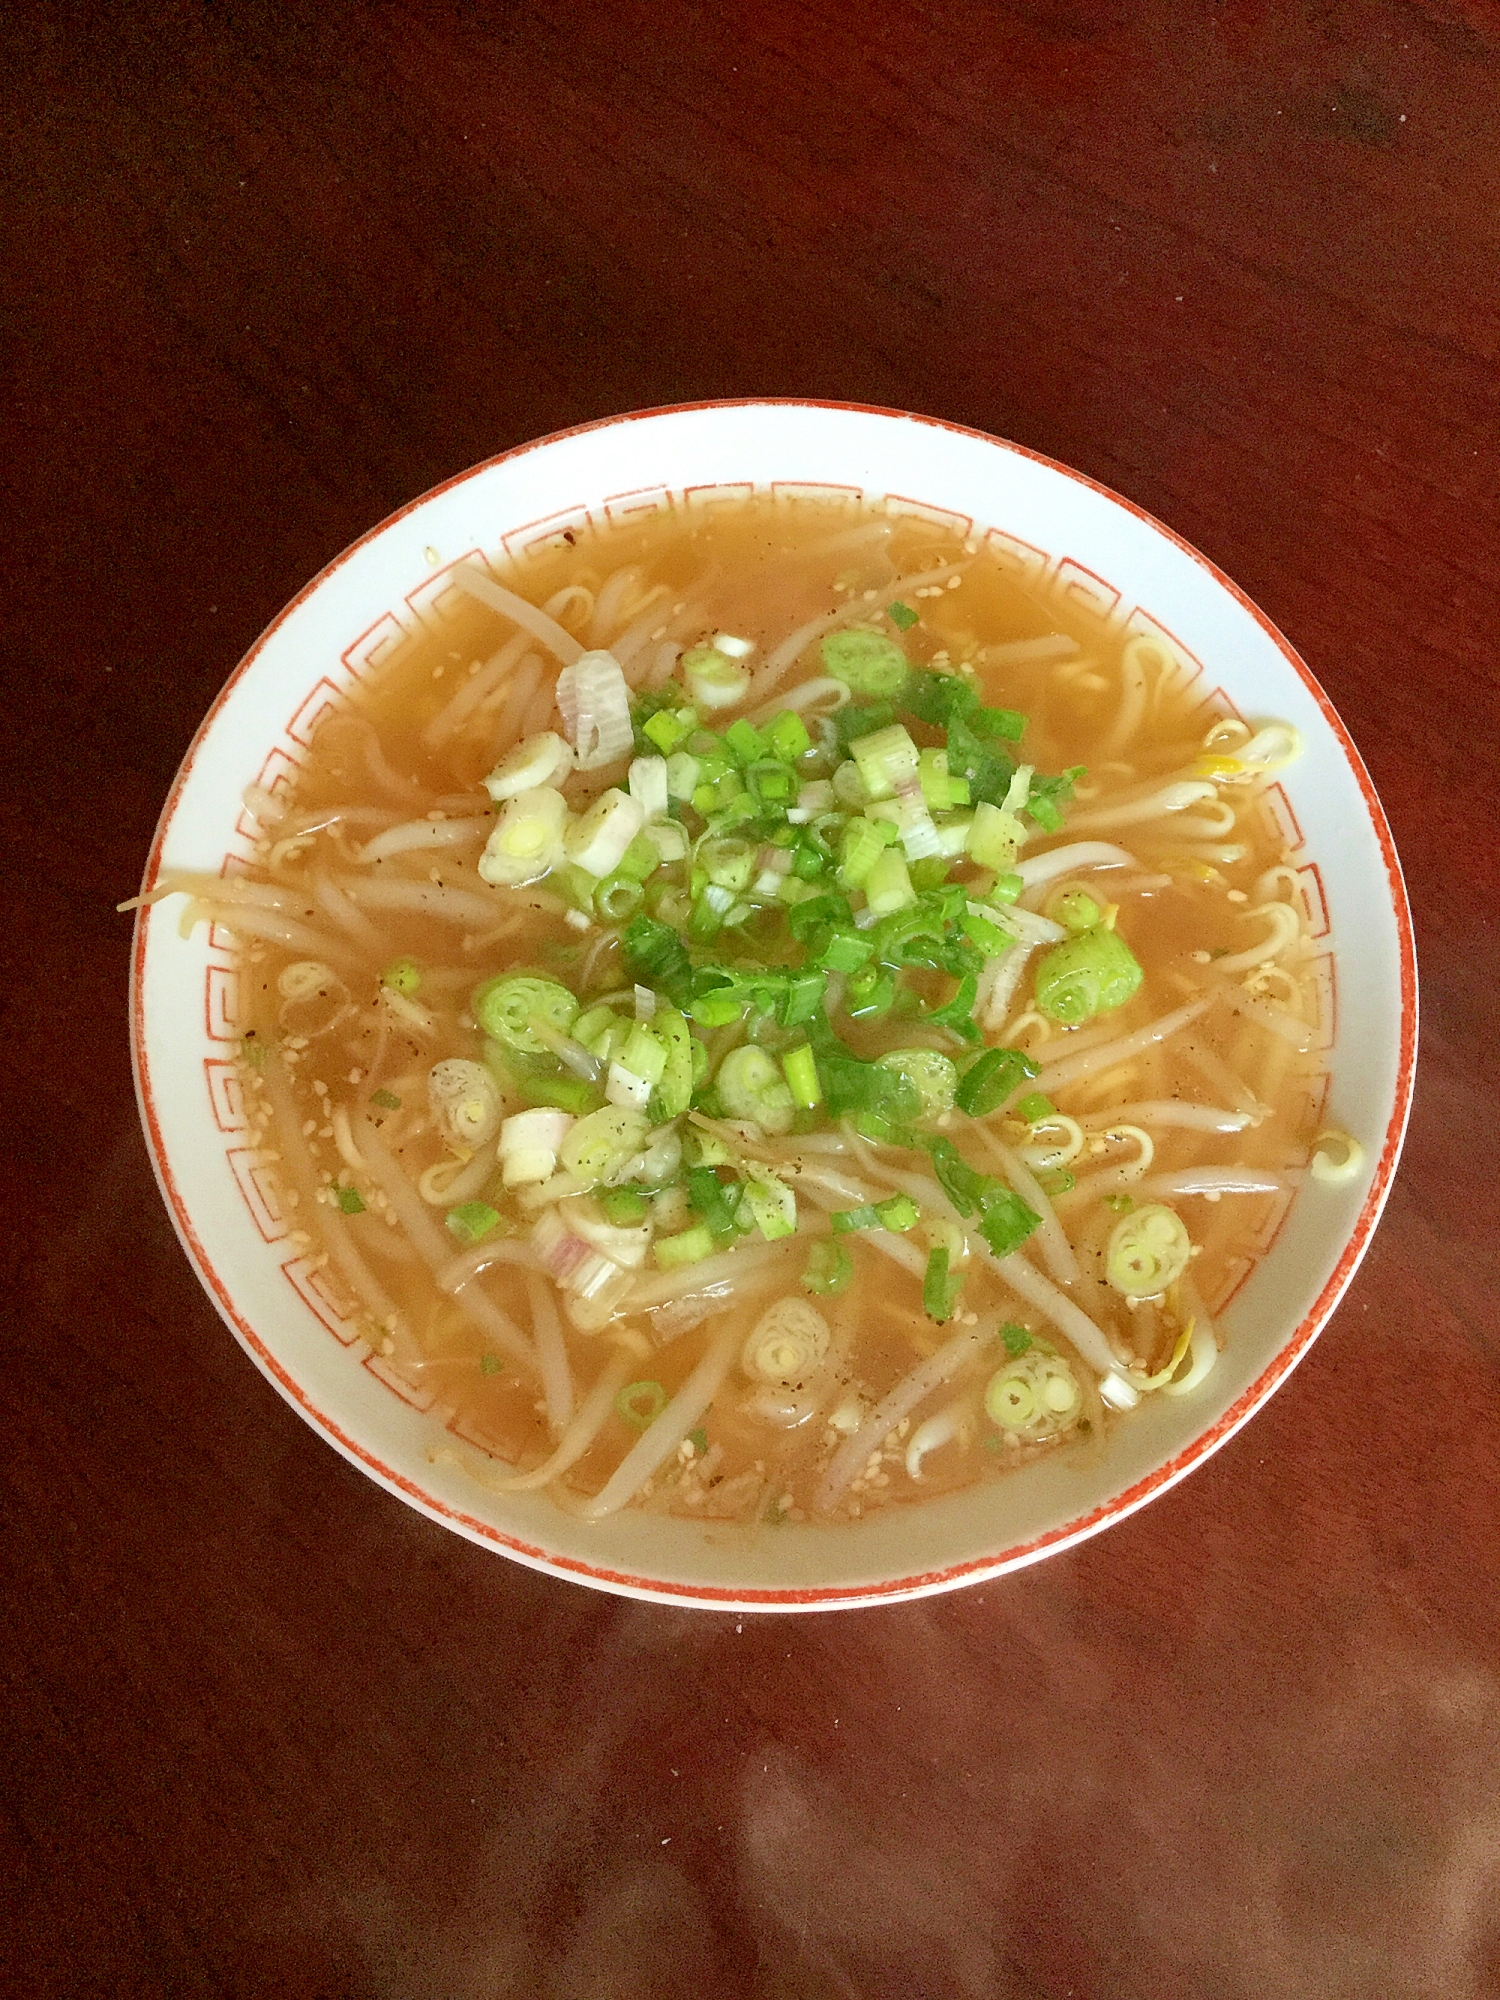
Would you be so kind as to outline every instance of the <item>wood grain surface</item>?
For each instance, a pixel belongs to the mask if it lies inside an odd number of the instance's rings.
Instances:
[[[4,1078],[0,1510],[0,1985],[15,1996],[351,1996],[351,2000],[652,2000],[676,1994],[1126,2000],[1479,2000],[1500,1990],[1500,1216],[1490,1131],[1500,1090],[1495,924],[1500,392],[1500,11],[1481,0],[949,0],[414,4],[33,4],[3,23],[3,272]],[[536,1576],[437,1529],[354,1473],[252,1371],[194,1282],[155,1192],[131,1097],[124,1008],[131,894],[175,764],[225,674],[282,602],[347,541],[436,480],[533,435],[633,406],[743,394],[817,395],[930,411],[1051,453],[1155,512],[1232,574],[1297,645],[1350,725],[1389,810],[1416,912],[1425,1016],[1416,1113],[1388,1215],[1348,1298],[1286,1389],[1205,1469],[1122,1527],[1010,1580],[911,1607],[787,1620],[663,1611]]]

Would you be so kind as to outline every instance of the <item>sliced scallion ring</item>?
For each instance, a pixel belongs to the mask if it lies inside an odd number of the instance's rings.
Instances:
[[[1134,1209],[1116,1224],[1109,1238],[1106,1255],[1106,1273],[1109,1283],[1125,1297],[1142,1298],[1157,1296],[1168,1289],[1187,1270],[1192,1248],[1187,1230],[1175,1212],[1163,1204],[1152,1203]]]
[[[633,1429],[644,1431],[665,1409],[668,1399],[666,1392],[661,1384],[653,1380],[642,1380],[626,1385],[617,1393],[614,1406],[617,1414]]]

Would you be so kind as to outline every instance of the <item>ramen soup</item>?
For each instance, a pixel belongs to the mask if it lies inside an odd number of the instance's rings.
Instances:
[[[509,570],[460,565],[437,622],[323,723],[292,789],[246,796],[262,832],[249,874],[165,874],[150,897],[186,893],[185,926],[209,917],[233,931],[243,955],[242,1075],[251,1121],[294,1225],[382,1356],[450,1422],[440,1446],[494,1490],[541,1488],[589,1520],[630,1505],[719,1520],[835,1520],[997,1476],[1052,1452],[1097,1448],[1145,1397],[1193,1395],[1216,1362],[1215,1309],[1267,1241],[1305,1169],[1348,1171],[1350,1147],[1317,1131],[1322,1094],[1307,917],[1263,792],[1299,746],[1293,730],[1216,714],[1162,636],[1109,624],[1021,582],[984,546],[908,517],[761,499],[621,530],[572,533]]]

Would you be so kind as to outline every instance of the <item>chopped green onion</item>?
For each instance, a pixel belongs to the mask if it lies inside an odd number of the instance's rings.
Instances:
[[[949,865],[947,859],[940,855],[922,857],[912,862],[909,871],[913,886],[919,891],[926,891],[942,886],[947,878]]]
[[[923,1283],[923,1308],[928,1317],[941,1324],[951,1317],[964,1283],[963,1272],[949,1275],[950,1253],[946,1247],[938,1247],[930,1251]]]
[[[522,1072],[515,1076],[516,1088],[527,1104],[533,1106],[551,1106],[566,1110],[579,1117],[591,1114],[601,1106],[601,1093],[583,1078],[563,1073],[541,1072]]]
[[[777,1010],[777,1019],[783,1027],[794,1028],[813,1020],[821,1011],[826,981],[819,973],[799,973],[791,976]]]
[[[1073,1026],[1125,1004],[1141,986],[1143,971],[1125,941],[1114,931],[1096,928],[1083,932],[1052,948],[1037,967],[1034,1001],[1041,1012],[1064,1025]]]
[[[365,1212],[366,1205],[356,1188],[349,1186],[339,1186],[336,1191],[337,1206],[344,1215],[354,1215]]]
[[[747,765],[765,756],[765,741],[758,729],[745,718],[741,717],[734,722],[724,734],[724,741],[740,765]]]
[[[920,1219],[920,1211],[912,1197],[904,1193],[898,1193],[873,1205],[881,1227],[894,1232],[904,1232],[914,1227]]]
[[[603,1044],[610,1031],[622,1025],[621,1017],[610,1007],[602,1004],[590,1008],[576,1018],[571,1032],[573,1037],[592,1053],[604,1054]]]
[[[681,664],[686,687],[696,703],[704,709],[717,710],[732,707],[742,699],[750,684],[750,673],[744,666],[708,643],[693,646],[683,657]]]
[[[970,1065],[958,1086],[957,1101],[959,1109],[973,1117],[985,1117],[1000,1107],[1021,1082],[1038,1075],[1038,1066],[1020,1050],[991,1047]]]
[[[792,1130],[796,1106],[790,1088],[764,1050],[749,1044],[730,1051],[721,1064],[715,1081],[718,1095],[728,1117],[755,1121],[769,1136],[780,1136]]]
[[[762,807],[784,810],[794,802],[798,789],[798,778],[789,765],[776,759],[759,758],[747,766],[745,776],[750,793]]]
[[[1132,1197],[1123,1193],[1115,1193],[1105,1197],[1105,1206],[1117,1214],[1128,1214],[1134,1207],[1134,1201]]]
[[[749,887],[755,871],[756,848],[753,844],[737,836],[711,835],[700,841],[695,854],[695,869],[711,884],[739,894]]]
[[[930,1120],[939,1118],[953,1108],[958,1081],[957,1071],[951,1059],[935,1050],[919,1047],[889,1051],[877,1058],[877,1066],[895,1071],[909,1081],[920,1101],[917,1116]]]
[[[635,1188],[620,1187],[604,1190],[599,1198],[601,1208],[607,1222],[614,1227],[631,1227],[644,1222],[648,1214],[646,1201]]]
[[[889,800],[912,788],[918,781],[919,753],[905,726],[895,723],[853,739],[850,750],[867,795],[871,801]]]
[[[698,1127],[689,1127],[683,1134],[684,1157],[691,1166],[732,1166],[734,1162],[728,1147],[717,1136]]]
[[[788,915],[788,926],[793,936],[800,941],[806,941],[817,925],[826,923],[841,928],[852,926],[852,912],[848,899],[829,890],[799,902]]]
[[[840,1234],[867,1229],[885,1229],[900,1233],[914,1227],[920,1218],[920,1210],[909,1195],[897,1194],[875,1204],[865,1204],[830,1214],[830,1220],[834,1233]]]
[[[644,831],[632,839],[618,865],[617,873],[628,877],[638,882],[643,882],[650,877],[661,863],[662,857],[657,845]]]
[[[682,1014],[674,1008],[658,1006],[650,1025],[650,1032],[665,1054],[665,1061],[655,1081],[654,1114],[664,1121],[681,1116],[688,1109],[695,1080],[695,1062],[701,1057],[706,1064],[706,1051],[694,1039]]]
[[[727,1026],[738,1019],[745,1012],[748,1002],[746,997],[739,989],[728,988],[699,995],[692,1000],[690,1008],[693,1019],[702,1026],[712,1028]]]
[[[617,1414],[633,1429],[645,1431],[664,1410],[668,1401],[667,1393],[661,1384],[653,1380],[644,1380],[625,1385],[616,1396],[614,1406]]]
[[[1055,832],[1061,827],[1062,819],[1058,806],[1070,797],[1076,780],[1085,774],[1085,767],[1080,765],[1050,776],[1032,776],[1026,809],[1038,825],[1048,832]]]
[[[691,800],[702,777],[701,759],[684,752],[676,752],[667,758],[667,775],[669,798],[673,800]]]
[[[559,1161],[565,1170],[591,1185],[608,1180],[646,1146],[649,1127],[645,1117],[634,1109],[611,1104],[578,1119],[565,1136],[559,1149]]]
[[[886,607],[886,614],[898,630],[905,632],[918,623],[920,614],[899,599]]]
[[[793,872],[799,879],[811,882],[826,873],[829,858],[812,839],[805,839],[796,846],[793,858]]]
[[[743,1193],[738,1181],[727,1186],[721,1182],[710,1166],[700,1166],[689,1170],[685,1183],[689,1203],[694,1213],[703,1219],[718,1243],[732,1240],[738,1232],[736,1214]]]
[[[936,1177],[959,1216],[968,1217],[979,1206],[981,1192],[992,1183],[992,1179],[971,1167],[950,1140],[938,1138],[924,1142],[932,1155]]]
[[[1017,901],[1025,886],[1024,877],[1015,871],[999,875],[990,893],[991,900],[1005,904],[1010,904]]]
[[[986,1412],[995,1423],[1010,1431],[1019,1430],[1035,1414],[1037,1398],[1035,1388],[1021,1375],[1007,1375],[1002,1369],[992,1377],[987,1385],[984,1402]]]
[[[1005,932],[985,918],[969,911],[961,920],[961,927],[968,938],[988,957],[997,957],[1007,950],[1014,940]]]
[[[696,715],[691,708],[678,711],[661,710],[642,723],[642,733],[665,755],[670,756],[693,731],[697,723]]]
[[[448,1211],[445,1218],[447,1228],[462,1241],[470,1244],[477,1243],[494,1231],[500,1220],[498,1212],[488,1204],[481,1201],[471,1201],[456,1206]]]
[[[781,1060],[788,1086],[799,1109],[812,1110],[823,1102],[823,1093],[812,1050],[806,1043],[784,1053]]]
[[[658,1266],[664,1270],[673,1270],[702,1261],[713,1253],[715,1247],[713,1235],[705,1224],[699,1223],[680,1234],[656,1238],[653,1247]]]
[[[481,1355],[479,1362],[479,1368],[482,1375],[489,1376],[500,1373],[503,1365],[499,1356],[491,1352],[486,1352]]]
[[[386,968],[381,978],[381,984],[406,997],[414,996],[421,985],[421,972],[415,960],[409,957],[402,957]]]
[[[900,647],[885,634],[863,630],[843,630],[826,635],[821,641],[820,650],[825,672],[844,683],[857,695],[878,700],[888,699],[900,693],[910,676],[910,667]]]
[[[984,1198],[981,1207],[980,1231],[993,1253],[1000,1258],[1013,1254],[1040,1223],[1041,1218],[1011,1190],[995,1182]]]
[[[565,860],[552,873],[551,880],[573,905],[586,913],[592,911],[594,894],[599,878]]]
[[[626,928],[621,939],[628,967],[634,979],[664,993],[677,1005],[685,995],[693,974],[688,952],[676,930],[654,918],[637,915]]]
[[[686,1442],[692,1445],[695,1456],[700,1457],[707,1453],[709,1442],[706,1427],[698,1426],[687,1434]]]
[[[1037,1176],[1038,1184],[1044,1194],[1051,1198],[1055,1198],[1070,1191],[1076,1184],[1074,1175],[1062,1167],[1042,1170]]]
[[[1032,1336],[1027,1329],[1013,1322],[1007,1322],[1000,1328],[1000,1334],[1007,1353],[1012,1358],[1018,1358],[1030,1349],[1033,1343]]]
[[[786,710],[776,716],[764,733],[767,744],[775,757],[787,763],[811,749],[811,739],[801,716],[794,711]]]
[[[917,1116],[920,1104],[910,1081],[896,1071],[855,1057],[830,1036],[828,1047],[818,1046],[818,1065],[831,1119],[850,1114],[873,1113],[899,1124]]]
[[[818,955],[817,963],[823,967],[845,973],[854,972],[866,964],[873,954],[874,946],[868,939],[854,932],[835,932]]]
[[[823,1239],[813,1245],[802,1280],[807,1289],[819,1295],[833,1295],[845,1290],[853,1277],[853,1261],[846,1246]]]
[[[792,1190],[770,1170],[756,1162],[747,1162],[744,1203],[764,1239],[773,1240],[794,1233],[796,1225],[796,1201]]]
[[[983,800],[976,806],[966,841],[966,852],[979,866],[1004,871],[1012,870],[1024,830],[1014,817],[991,802]]]
[[[380,1088],[371,1093],[369,1100],[371,1104],[388,1111],[395,1111],[401,1108],[401,1098],[385,1088]]]
[[[972,681],[959,673],[940,673],[929,669],[914,672],[903,694],[903,706],[921,721],[941,728],[978,708],[978,696]]]
[[[1150,1203],[1132,1211],[1115,1225],[1107,1245],[1105,1266],[1108,1283],[1128,1299],[1158,1296],[1183,1275],[1193,1252],[1187,1229],[1173,1210],[1161,1203]]]
[[[1004,1257],[1020,1246],[1038,1225],[1041,1219],[1002,1182],[972,1168],[949,1139],[923,1139],[921,1143],[931,1152],[938,1181],[957,1212],[966,1217],[978,1209],[980,1216],[980,1230],[995,1255]]]
[[[643,892],[640,881],[621,871],[599,881],[593,895],[593,905],[598,915],[611,924],[625,921],[639,909],[643,900]]]
[[[976,734],[983,737],[997,737],[1011,741],[1019,741],[1024,733],[1027,718],[1018,712],[1000,708],[978,707],[968,717],[969,725]]]
[[[845,1009],[853,1019],[868,1019],[885,1013],[891,1008],[896,994],[895,980],[891,974],[874,965],[869,965],[850,979],[845,1001]]]
[[[907,906],[916,901],[916,892],[911,882],[904,856],[897,847],[885,848],[869,869],[863,882],[868,907],[879,916]]]
[[[981,1039],[979,1030],[972,1017],[977,997],[977,976],[971,972],[963,975],[956,991],[948,1002],[937,1008],[928,1010],[923,1017],[927,1024],[950,1028],[968,1042],[976,1042]]]
[[[560,1033],[567,1034],[579,1013],[579,1003],[567,988],[554,981],[526,975],[503,975],[487,980],[474,990],[471,1000],[471,1012],[483,1032],[507,1048],[536,1057],[550,1052],[547,1045],[534,1034],[528,1024],[533,1016],[539,1016]]]
[[[926,748],[920,751],[918,762],[918,777],[923,797],[932,812],[947,810],[950,804],[949,780],[946,749]]]
[[[616,1060],[628,1071],[652,1085],[657,1083],[665,1072],[667,1057],[665,1048],[649,1026],[638,1022],[631,1024],[624,1044]]]
[[[856,816],[846,822],[840,841],[839,878],[845,888],[853,888],[864,883],[874,865],[886,851],[887,843],[883,830],[876,823]]]
[[[1044,1093],[1034,1092],[1022,1098],[1016,1108],[1017,1115],[1028,1123],[1034,1125],[1055,1116],[1055,1107]]]
[[[1097,926],[1106,914],[1102,904],[1087,891],[1075,884],[1063,886],[1050,897],[1045,905],[1044,914],[1070,931],[1081,932]]]

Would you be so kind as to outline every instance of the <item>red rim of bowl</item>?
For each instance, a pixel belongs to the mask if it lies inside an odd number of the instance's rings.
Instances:
[[[612,1569],[537,1547],[449,1504],[384,1462],[316,1405],[245,1320],[195,1232],[163,1142],[146,1052],[143,975],[150,910],[137,911],[130,980],[131,1054],[138,1103],[155,1175],[179,1239],[220,1314],[264,1374],[311,1426],[375,1481],[440,1524],[551,1575],[650,1600],[718,1609],[785,1610],[828,1609],[897,1600],[993,1578],[1078,1542],[1135,1512],[1202,1463],[1244,1424],[1302,1358],[1334,1310],[1367,1248],[1394,1179],[1413,1095],[1418,1021],[1415,945],[1404,881],[1385,812],[1358,751],[1332,703],[1291,645],[1252,600],[1206,556],[1136,503],[1076,470],[1009,440],[930,416],[837,400],[789,397],[710,400],[634,411],[560,430],[473,465],[399,508],[344,549],[291,599],[238,662],[193,736],[162,809],[144,870],[143,893],[157,881],[163,846],[195,757],[227,698],[286,620],[358,551],[426,503],[493,468],[563,440],[642,420],[715,409],[792,408],[837,410],[909,422],[998,446],[1095,492],[1153,529],[1205,570],[1260,626],[1312,696],[1355,776],[1383,857],[1399,947],[1401,1024],[1395,1097],[1371,1187],[1344,1250],[1316,1300],[1264,1371],[1204,1433],[1124,1492],[1066,1524],[1014,1546],[939,1569],[866,1584],[777,1589],[682,1583]]]

